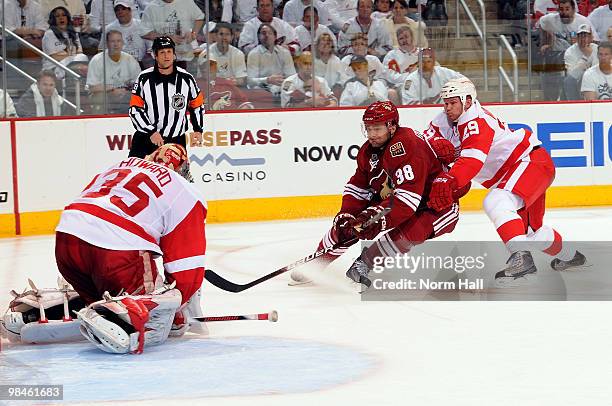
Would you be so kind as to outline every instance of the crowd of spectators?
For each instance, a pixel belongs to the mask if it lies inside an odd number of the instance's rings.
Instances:
[[[552,101],[559,100],[590,100],[594,99],[607,100],[612,98],[612,72],[610,65],[609,51],[612,38],[612,0],[536,0],[534,5],[535,17],[535,31],[534,64],[537,70],[541,72],[541,84],[544,99]]]
[[[419,50],[427,49],[426,24],[419,13],[426,5],[422,0],[207,0],[37,0],[4,0],[7,13],[7,29],[41,50],[60,64],[35,56],[40,65],[33,74],[38,80],[25,91],[17,106],[30,101],[34,106],[16,109],[19,116],[39,116],[75,113],[64,100],[74,95],[73,76],[60,66],[67,67],[81,76],[81,102],[85,113],[125,113],[129,99],[129,90],[140,71],[153,65],[149,47],[153,38],[162,35],[171,36],[177,45],[177,64],[197,75],[206,94],[210,93],[209,108],[263,108],[350,105],[365,105],[373,100],[390,99],[399,104],[408,75],[418,69]],[[5,43],[19,66],[19,42],[8,38]],[[51,81],[56,82],[52,90],[45,87]],[[368,63],[364,68],[359,62],[363,59]]]
[[[438,103],[440,86],[447,80],[462,75],[436,62],[436,50],[430,48],[426,28],[447,18],[443,1],[429,0],[1,0],[5,3],[6,28],[81,76],[81,106],[85,113],[126,113],[130,89],[139,72],[153,65],[150,51],[151,41],[162,34],[172,37],[176,44],[177,64],[193,73],[200,81],[210,109],[345,106],[366,105],[376,100],[390,100],[398,104]],[[592,91],[584,88],[583,76],[594,68],[599,69],[596,81],[607,80],[606,53],[598,43],[612,37],[612,0],[535,0],[534,9],[545,99],[551,100],[593,97]],[[51,61],[29,54],[38,65],[26,65],[37,81],[22,91],[10,113],[21,116],[75,114],[69,101],[74,95],[73,76]],[[23,45],[9,36],[4,41],[10,61],[23,68]],[[606,92],[597,90],[596,98],[604,98]],[[581,15],[577,10],[586,10],[588,16]],[[9,97],[3,91],[0,98]],[[602,69],[596,67],[604,60]]]

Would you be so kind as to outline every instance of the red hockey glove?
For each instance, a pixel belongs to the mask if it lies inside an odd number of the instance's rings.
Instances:
[[[387,222],[385,216],[381,217],[378,221],[372,224],[365,229],[361,226],[384,209],[382,206],[373,206],[364,210],[360,213],[357,216],[351,223],[352,228],[354,228],[356,235],[361,239],[373,240],[378,234],[386,229]]]
[[[453,191],[457,189],[457,182],[454,177],[447,173],[443,173],[436,178],[433,182],[429,197],[428,206],[436,211],[441,211],[450,207],[454,203]]]
[[[437,158],[445,165],[449,165],[455,161],[455,148],[452,143],[443,137],[439,136],[435,136],[427,139],[434,152]]]
[[[338,241],[346,241],[356,236],[353,228],[350,223],[356,219],[352,214],[346,213],[338,213],[334,219],[333,225]]]
[[[458,201],[459,199],[468,193],[471,187],[471,182],[468,182],[466,185],[458,189],[453,191],[453,196],[454,200]]]

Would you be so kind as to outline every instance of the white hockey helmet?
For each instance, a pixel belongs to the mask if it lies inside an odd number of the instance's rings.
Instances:
[[[473,102],[476,99],[477,95],[476,89],[473,83],[466,77],[460,78],[452,79],[445,83],[441,90],[440,95],[441,98],[444,99],[455,97],[459,97],[464,106],[468,95],[470,96]]]

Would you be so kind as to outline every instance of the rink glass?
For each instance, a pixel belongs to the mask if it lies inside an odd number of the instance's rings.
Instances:
[[[498,75],[500,34],[504,34],[517,58],[519,88],[517,99],[522,102],[538,101],[552,98],[551,90],[563,88],[561,81],[554,86],[545,86],[552,80],[557,80],[555,72],[550,72],[540,52],[540,40],[534,24],[530,2],[520,2],[516,5],[504,1],[484,0],[485,13],[483,17],[477,2],[469,2],[468,6],[473,17],[473,23],[459,1],[446,1],[444,7],[438,7],[432,1],[429,8],[404,9],[398,1],[387,17],[373,9],[374,14],[382,19],[394,36],[401,18],[406,17],[423,21],[425,25],[414,25],[413,37],[416,42],[425,37],[428,46],[435,51],[436,60],[439,65],[460,72],[474,81],[481,102],[514,101],[514,96],[506,84],[503,88],[503,96],[500,97]],[[9,94],[15,104],[40,73],[42,62],[41,57],[15,40],[10,35],[4,34],[1,49],[2,60],[1,64],[0,87]],[[129,96],[118,102],[106,92],[101,99],[91,100],[86,89],[86,76],[81,67],[74,65],[70,68],[81,76],[81,114],[127,114]],[[101,33],[90,33],[91,18],[77,13],[72,18],[75,31],[79,31],[85,52],[91,60],[106,32],[106,26],[114,20],[114,10],[108,10],[109,2],[102,2],[102,12],[99,17],[101,28]],[[282,109],[278,96],[240,85],[236,88],[250,102],[241,107],[271,110]],[[200,79],[203,94],[211,94],[210,68],[207,61],[198,67],[198,49],[193,49],[187,40],[178,47],[190,48],[186,54],[194,53],[193,59],[187,63],[187,69]],[[213,21],[209,21],[206,11],[210,9],[209,0],[200,0],[195,3],[205,13],[204,28],[197,33],[197,43],[200,47],[205,41],[214,41]],[[167,22],[153,22],[162,32],[187,38],[192,27],[192,21],[178,21],[171,28]],[[72,104],[76,103],[74,78],[68,75],[57,81],[57,92]],[[511,79],[513,66],[509,49],[502,46],[502,65]],[[8,9],[3,1],[0,17],[3,29],[11,24]],[[486,52],[488,87],[485,82],[483,41],[479,37],[478,30],[487,40]],[[314,75],[330,79],[330,73],[322,70],[321,64],[313,63]],[[242,27],[241,23],[234,21],[232,25],[235,46]],[[341,97],[342,87],[341,83],[328,83],[337,98]],[[26,41],[39,48],[41,44],[40,38],[23,37]],[[402,84],[387,85],[401,97]],[[142,11],[135,5],[132,10],[132,18],[139,18]],[[306,14],[310,19],[310,26],[314,25],[316,16],[312,10]],[[335,45],[334,50],[341,60],[346,52]],[[0,116],[6,116],[6,102],[0,102]],[[310,31],[310,44],[317,44],[317,37]],[[142,62],[145,67],[151,63],[150,56],[146,56]],[[331,30],[337,34],[341,27],[331,24]],[[76,110],[68,108],[65,114],[74,115]],[[316,45],[311,45],[314,59],[317,52]],[[109,74],[105,74],[105,83],[110,84]],[[324,20],[323,12],[319,11],[319,20]],[[387,53],[381,52],[379,56],[382,61]],[[238,108],[240,103],[234,103],[230,108]],[[129,84],[122,84],[122,88],[129,89]],[[281,11],[275,9],[275,15],[279,16]],[[422,66],[422,59],[417,62],[417,66]],[[207,101],[209,110],[213,103]]]

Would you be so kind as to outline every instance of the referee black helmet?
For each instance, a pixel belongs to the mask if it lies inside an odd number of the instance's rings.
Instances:
[[[172,48],[174,52],[175,50],[175,44],[171,37],[165,36],[159,36],[161,37],[157,37],[153,40],[152,49],[155,55],[160,49]]]

